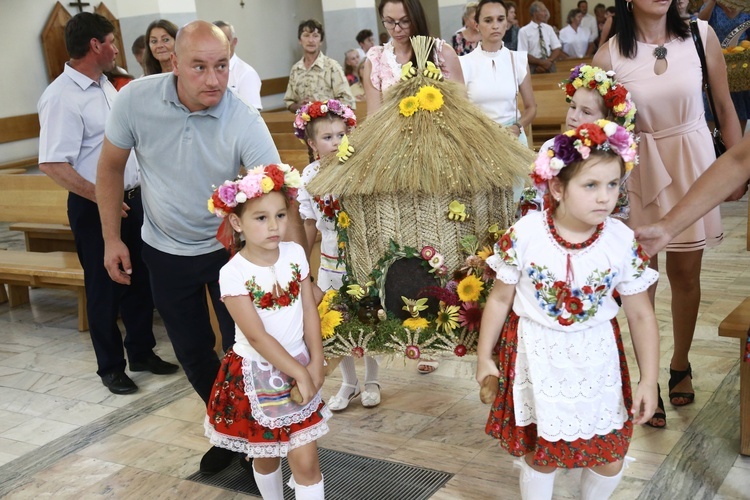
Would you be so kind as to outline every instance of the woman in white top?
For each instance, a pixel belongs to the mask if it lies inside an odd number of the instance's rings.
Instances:
[[[494,121],[506,127],[524,144],[528,146],[523,127],[528,126],[536,115],[536,105],[533,94],[527,57],[527,53],[511,51],[503,46],[503,39],[507,27],[506,8],[503,0],[481,0],[477,8],[476,17],[481,35],[481,45],[473,52],[459,58],[469,99],[481,109]],[[519,111],[518,98],[519,92],[523,103],[523,110]]]
[[[587,28],[581,26],[583,15],[581,9],[573,9],[569,11],[567,18],[568,25],[560,31],[559,36],[563,51],[567,57],[576,58],[591,57],[594,51],[594,43],[590,41],[592,35]]]

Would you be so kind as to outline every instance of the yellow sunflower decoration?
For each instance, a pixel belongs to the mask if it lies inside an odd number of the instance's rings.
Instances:
[[[481,293],[484,288],[484,285],[482,281],[474,275],[468,275],[458,283],[457,291],[459,298],[462,302],[470,302],[477,301],[480,297]]]
[[[338,311],[334,310],[330,310],[321,317],[321,334],[323,339],[327,339],[332,337],[335,333],[335,328],[340,325],[343,321],[343,315]]]
[[[415,331],[429,327],[429,322],[427,319],[420,317],[412,318],[410,317],[403,321],[402,325],[412,331]]]
[[[399,106],[399,110],[402,115],[406,117],[410,117],[419,110],[420,105],[418,97],[413,96],[408,96],[400,101]]]
[[[337,221],[339,227],[345,229],[349,227],[350,223],[350,219],[347,213],[343,211],[339,212]]]
[[[330,309],[332,301],[336,297],[337,293],[335,290],[328,290],[318,306],[318,310],[321,321],[321,335],[323,339],[331,338],[335,333],[335,328],[343,322],[343,315],[338,311]]]
[[[435,87],[431,85],[427,85],[421,87],[417,93],[416,96],[419,102],[420,109],[431,112],[439,110],[443,106],[444,102],[442,93]]]

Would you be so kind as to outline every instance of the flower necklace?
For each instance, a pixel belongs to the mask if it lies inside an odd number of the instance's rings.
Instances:
[[[335,222],[336,219],[340,210],[340,203],[333,195],[326,195],[322,197],[316,195],[313,198],[317,205],[323,219],[328,222]]]
[[[598,239],[602,232],[604,227],[604,222],[598,224],[592,236],[583,242],[577,243],[570,243],[560,236],[555,227],[552,215],[551,210],[546,210],[546,221],[550,233],[559,245],[568,250],[580,250],[589,247]],[[566,277],[565,284],[558,292],[556,308],[561,309],[565,301],[572,293],[572,288],[574,276],[570,252],[566,252]]]

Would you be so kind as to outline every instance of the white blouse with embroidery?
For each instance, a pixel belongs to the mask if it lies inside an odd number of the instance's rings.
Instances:
[[[495,246],[495,254],[486,261],[497,274],[497,279],[516,288],[513,310],[519,317],[517,354],[513,390],[515,419],[520,427],[536,422],[539,435],[550,441],[586,439],[622,428],[628,417],[623,401],[619,356],[611,322],[619,311],[612,295],[615,289],[622,295],[630,295],[646,291],[658,278],[658,273],[648,267],[648,258],[635,240],[632,230],[616,219],[608,218],[598,239],[586,249],[569,251],[557,243],[547,227],[545,212],[531,212],[511,227]],[[566,281],[566,263],[569,252],[573,275],[571,291],[560,304],[558,299]]]
[[[341,288],[343,278],[346,272],[344,263],[338,264],[338,238],[334,218],[338,216],[340,209],[339,203],[334,195],[326,195],[322,197],[312,196],[307,192],[306,187],[315,177],[320,169],[320,161],[315,161],[305,168],[301,176],[302,186],[298,191],[297,200],[299,204],[300,215],[303,220],[312,219],[316,220],[316,228],[321,232],[320,257],[320,265],[318,273],[317,284],[324,292],[332,289],[337,290]]]
[[[306,349],[303,337],[303,310],[301,296],[301,282],[309,275],[309,266],[304,249],[298,244],[291,242],[280,242],[279,247],[279,258],[273,266],[267,267],[255,265],[238,253],[220,270],[219,280],[221,297],[248,295],[252,298],[256,309],[267,333],[274,337],[293,356]],[[235,325],[235,343],[232,349],[241,357],[255,361],[265,361],[251,345],[237,325]],[[273,285],[277,282],[281,287],[283,293],[277,297],[272,296]]]

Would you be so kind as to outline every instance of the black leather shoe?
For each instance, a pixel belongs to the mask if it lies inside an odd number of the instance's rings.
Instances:
[[[236,452],[214,446],[203,455],[200,464],[200,472],[204,474],[211,475],[215,474],[223,470],[229,466],[237,454]]]
[[[137,391],[138,389],[137,385],[123,372],[114,372],[101,376],[102,383],[113,393],[119,395],[131,394]]]
[[[134,372],[148,371],[154,374],[161,375],[172,374],[178,371],[179,366],[165,361],[152,352],[148,357],[141,361],[130,361],[129,366],[130,370]]]

